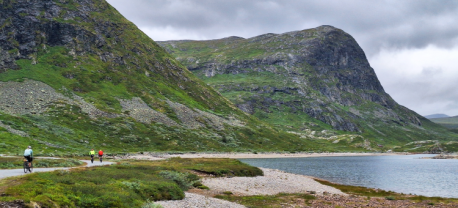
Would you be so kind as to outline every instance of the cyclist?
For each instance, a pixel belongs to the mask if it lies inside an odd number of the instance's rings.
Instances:
[[[102,163],[103,151],[101,150],[99,150],[98,155],[101,163]]]
[[[90,152],[91,162],[92,163],[93,163],[95,154],[95,152],[93,148]]]
[[[24,151],[24,158],[28,161],[29,169],[31,166],[31,164],[33,160],[33,152],[31,146],[27,146],[29,147]]]

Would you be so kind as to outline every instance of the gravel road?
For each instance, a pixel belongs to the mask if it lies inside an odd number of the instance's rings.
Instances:
[[[0,179],[7,178],[7,177],[24,175],[27,173],[24,173],[23,169],[6,169],[4,170],[0,170]],[[100,163],[99,161],[95,161],[92,164],[90,160],[81,160],[81,161],[86,163],[86,165],[84,166],[78,166],[81,167],[88,167],[99,166],[115,164],[112,162],[104,162]],[[35,168],[34,167],[33,172],[44,172],[58,170],[67,169],[71,169],[69,168]],[[78,167],[73,167],[76,168]]]

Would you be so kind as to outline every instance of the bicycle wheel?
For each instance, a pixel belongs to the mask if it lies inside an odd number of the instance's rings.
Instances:
[[[32,162],[30,163],[29,172],[32,173],[33,171],[33,163]]]
[[[28,163],[29,162],[25,161],[23,166],[24,170],[24,173],[27,173],[28,169]]]

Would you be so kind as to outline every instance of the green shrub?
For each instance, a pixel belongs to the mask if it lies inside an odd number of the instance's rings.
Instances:
[[[173,181],[178,184],[179,187],[183,190],[188,190],[191,186],[192,188],[193,184],[197,182],[195,179],[196,177],[194,174],[184,173],[173,171],[163,171],[159,172],[159,175],[165,178]]]
[[[202,186],[199,186],[196,188],[203,189],[209,190],[210,188],[204,185],[200,185]]]
[[[204,185],[199,181],[198,181],[194,183],[193,186],[194,187],[198,187]]]
[[[395,197],[393,196],[386,196],[385,199],[390,200],[395,200]]]

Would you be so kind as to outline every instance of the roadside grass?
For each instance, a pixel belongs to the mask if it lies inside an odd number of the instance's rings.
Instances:
[[[244,196],[235,196],[228,194],[214,196],[217,198],[233,202],[244,205],[247,207],[252,208],[276,207],[285,207],[285,204],[293,205],[292,208],[296,203],[299,207],[300,204],[305,204],[309,205],[308,201],[316,198],[315,196],[307,194],[293,194],[281,193],[276,195],[266,195]]]
[[[78,160],[74,159],[50,159],[34,158],[33,163],[34,167],[37,168],[61,167],[75,167],[83,165],[84,163]],[[22,168],[23,166],[23,158],[13,157],[0,157],[0,169],[13,169]]]
[[[190,170],[203,170],[216,173],[225,170],[236,173],[246,173],[248,177],[255,168],[232,159],[189,159],[173,158],[168,160],[156,161],[123,161],[116,165],[66,170],[60,170],[52,172],[27,174],[23,177],[15,177],[0,181],[0,201],[13,201],[19,199],[28,204],[32,202],[38,203],[41,207],[140,207],[152,201],[165,200],[178,200],[184,198],[184,191],[199,184],[199,176],[192,174]]]
[[[431,203],[458,203],[458,199],[453,198],[431,197],[422,196],[399,193],[377,189],[363,187],[357,186],[351,186],[347,185],[335,184],[324,180],[316,179],[314,180],[324,185],[330,186],[338,189],[345,193],[352,195],[364,196],[369,197],[380,197],[384,198],[388,200],[409,200],[417,202],[428,201]]]

